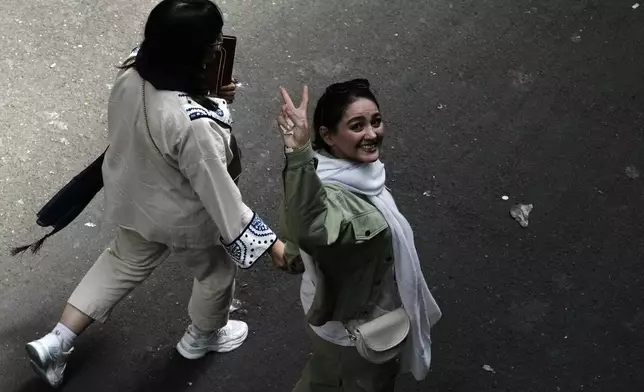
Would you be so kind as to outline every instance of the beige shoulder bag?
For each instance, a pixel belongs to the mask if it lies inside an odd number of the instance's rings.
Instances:
[[[363,324],[355,325],[347,324],[345,327],[351,338],[356,344],[356,348],[361,356],[371,363],[382,364],[391,361],[399,355],[410,330],[410,319],[403,307],[383,315]]]

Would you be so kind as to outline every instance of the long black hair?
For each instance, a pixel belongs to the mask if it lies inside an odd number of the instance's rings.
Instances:
[[[142,78],[151,83],[156,89],[179,91],[186,93],[198,101],[210,101],[203,99],[209,91],[206,76],[206,67],[214,58],[217,43],[221,36],[224,22],[222,12],[212,0],[163,0],[151,11],[145,26],[144,38],[136,56],[123,64],[120,68],[135,68]]]
[[[326,88],[325,92],[319,99],[315,109],[313,121],[314,125],[314,134],[313,147],[315,150],[324,149],[328,151],[329,147],[324,140],[320,131],[321,127],[325,127],[332,133],[337,132],[339,124],[346,111],[351,104],[360,99],[367,99],[373,101],[379,109],[378,102],[374,94],[371,90],[369,81],[365,79],[354,79],[345,82],[337,83],[331,85]]]

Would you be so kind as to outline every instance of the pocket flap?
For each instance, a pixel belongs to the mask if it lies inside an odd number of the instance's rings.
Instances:
[[[387,223],[381,213],[376,208],[375,210],[356,216],[350,221],[353,229],[354,237],[356,241],[366,241],[370,240],[379,234],[388,227]]]
[[[360,336],[365,345],[372,350],[377,352],[381,352],[389,350],[397,346],[403,342],[409,333],[410,327],[410,320],[404,308],[399,308],[360,326],[356,331]]]

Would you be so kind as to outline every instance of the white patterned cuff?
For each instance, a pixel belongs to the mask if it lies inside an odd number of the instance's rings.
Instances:
[[[257,214],[254,214],[250,222],[237,239],[228,245],[224,245],[227,252],[240,268],[246,269],[251,267],[272,245],[277,239],[276,235],[263,221]]]

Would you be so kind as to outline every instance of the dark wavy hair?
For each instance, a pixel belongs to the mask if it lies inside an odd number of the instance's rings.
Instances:
[[[316,106],[313,119],[314,133],[313,147],[315,150],[324,149],[328,151],[329,147],[324,140],[320,131],[321,127],[326,127],[332,133],[336,133],[340,122],[346,111],[351,104],[360,99],[367,99],[373,101],[379,109],[379,104],[375,96],[370,87],[369,81],[365,79],[355,79],[344,82],[336,83],[331,85],[326,88],[325,92],[319,99]]]
[[[144,39],[135,58],[124,63],[120,68],[135,68],[141,77],[151,83],[156,89],[165,90],[181,91],[193,96],[205,96],[209,90],[206,79],[206,66],[214,57],[215,45],[222,33],[223,25],[223,16],[218,6],[210,0],[163,0],[151,11],[145,26]]]

